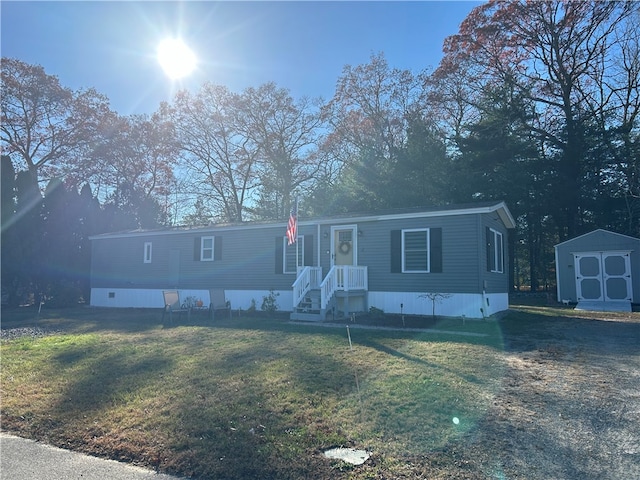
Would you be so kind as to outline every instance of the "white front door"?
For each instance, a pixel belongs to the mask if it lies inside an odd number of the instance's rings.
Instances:
[[[578,301],[632,301],[632,290],[630,260],[630,252],[587,252],[574,254],[576,275],[576,292]]]

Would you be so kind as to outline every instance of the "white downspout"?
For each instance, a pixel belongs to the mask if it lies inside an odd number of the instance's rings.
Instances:
[[[320,246],[321,236],[320,225],[318,222],[317,227],[317,266],[321,268],[321,250]]]

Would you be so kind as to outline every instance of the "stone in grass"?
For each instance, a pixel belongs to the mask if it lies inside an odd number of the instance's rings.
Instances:
[[[370,457],[369,453],[363,450],[359,450],[351,448],[335,448],[327,450],[323,454],[328,458],[335,459],[339,459],[354,465],[361,465]]]

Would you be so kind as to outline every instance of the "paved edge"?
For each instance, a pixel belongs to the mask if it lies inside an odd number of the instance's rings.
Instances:
[[[4,431],[0,431],[0,479],[15,480],[73,480],[81,479],[87,480],[180,480],[179,478],[113,460],[99,458],[73,451],[63,449],[33,440],[20,437]]]

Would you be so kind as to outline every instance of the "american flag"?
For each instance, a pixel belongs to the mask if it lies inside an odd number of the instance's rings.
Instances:
[[[295,203],[292,207],[288,223],[286,234],[288,241],[288,245],[291,245],[295,243],[297,239],[297,199]]]

